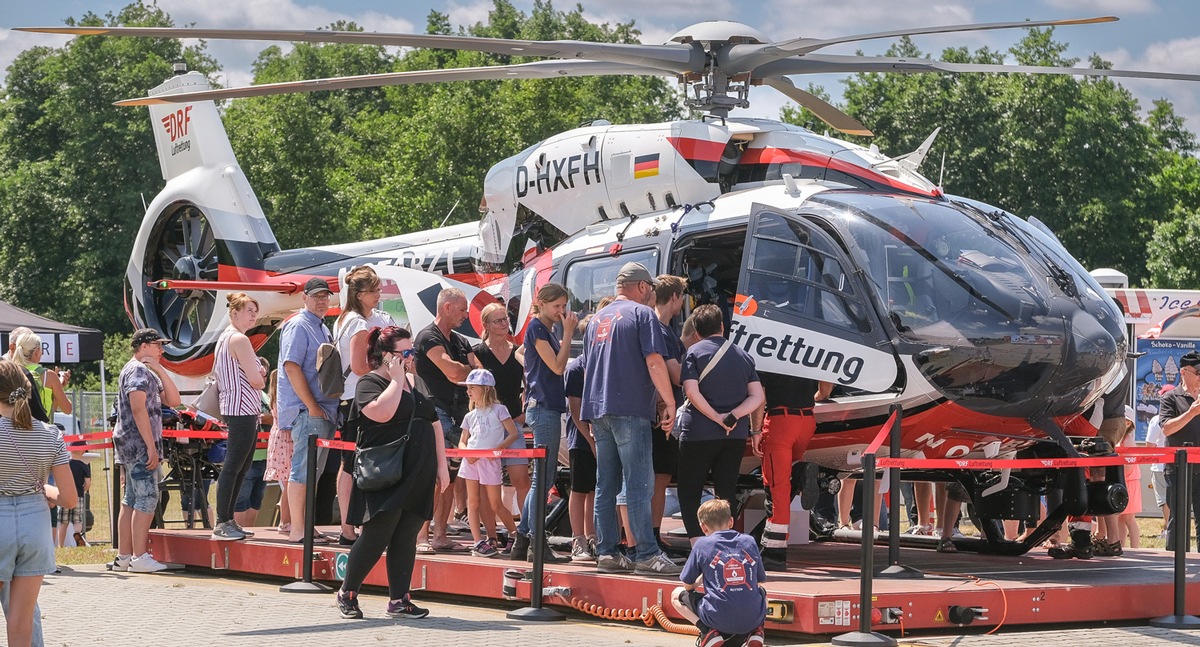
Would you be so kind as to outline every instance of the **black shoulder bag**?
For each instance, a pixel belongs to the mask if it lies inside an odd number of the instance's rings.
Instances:
[[[414,403],[413,410],[404,435],[383,445],[365,448],[359,447],[355,450],[354,476],[355,484],[362,491],[376,491],[388,488],[400,482],[403,477],[404,454],[410,435],[411,427],[416,414],[416,396],[413,392]],[[353,420],[359,417],[353,415]],[[359,437],[360,443],[362,437],[360,433]]]

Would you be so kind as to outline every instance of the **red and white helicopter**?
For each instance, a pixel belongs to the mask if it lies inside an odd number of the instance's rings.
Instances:
[[[507,303],[515,330],[523,329],[536,288],[549,280],[567,285],[575,312],[587,315],[612,289],[619,266],[634,259],[657,271],[689,276],[695,303],[711,302],[727,309],[731,339],[755,357],[759,370],[807,376],[840,385],[833,399],[816,407],[818,430],[805,459],[845,471],[877,432],[894,404],[903,407],[903,455],[931,457],[1006,457],[1024,449],[1043,457],[1076,456],[1085,442],[1062,431],[1115,385],[1125,370],[1127,343],[1123,318],[1116,305],[1043,224],[973,200],[948,195],[917,171],[936,133],[912,153],[896,157],[777,121],[730,117],[729,110],[747,106],[750,85],[770,84],[843,133],[870,134],[858,121],[792,84],[790,74],[872,72],[1009,72],[1200,80],[1196,75],[1099,69],[990,65],[817,53],[832,44],[919,34],[1108,22],[1108,18],[942,26],[824,39],[802,38],[774,42],[739,22],[714,21],[685,28],[664,45],[524,41],[422,34],[85,27],[29,28],[59,34],[327,42],[460,49],[551,58],[533,63],[323,79],[214,90],[201,74],[181,72],[130,105],[149,105],[166,186],[147,209],[126,274],[126,306],[135,324],[163,329],[175,342],[166,349],[172,370],[191,377],[209,373],[213,346],[226,323],[223,292],[254,291],[262,306],[254,339],[261,344],[299,304],[298,288],[311,276],[337,277],[355,265],[372,263],[415,330],[432,320],[437,291],[451,284],[464,289],[473,303],[463,334],[477,338],[480,308],[498,298]],[[281,250],[226,137],[215,99],[398,84],[607,74],[674,76],[689,88],[689,106],[709,113],[704,119],[647,125],[592,124],[548,138],[495,165],[484,180],[483,221],[357,243]],[[1089,508],[1083,476],[1045,472],[955,472],[924,475],[964,483],[984,515],[1026,519],[1048,488],[1064,487],[1068,500],[1023,544],[987,531],[981,550],[1020,553],[1044,539],[1066,516]],[[1120,470],[1112,470],[1108,491],[1122,489]],[[1101,513],[1110,497],[1092,495],[1092,509]]]

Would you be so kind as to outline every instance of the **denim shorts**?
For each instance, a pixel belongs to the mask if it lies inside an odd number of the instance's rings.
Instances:
[[[305,485],[307,481],[308,436],[314,435],[327,440],[332,439],[334,434],[334,424],[327,418],[317,418],[310,416],[307,412],[302,410],[298,415],[290,432],[293,442],[293,450],[289,482]],[[329,449],[318,447],[316,473],[318,477],[323,472]]]
[[[125,488],[122,500],[122,504],[144,514],[155,514],[159,499],[159,480],[158,470],[149,471],[144,462],[140,461],[136,463],[123,465],[125,472]]]
[[[51,574],[55,569],[55,553],[50,522],[50,512],[44,494],[38,493],[19,496],[0,496],[0,582],[10,582],[13,577],[40,576]]]

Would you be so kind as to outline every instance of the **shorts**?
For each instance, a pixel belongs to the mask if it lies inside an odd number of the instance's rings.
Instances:
[[[252,509],[257,510],[261,508],[265,490],[265,482],[263,478],[266,468],[266,460],[258,460],[252,462],[246,474],[234,506],[234,512],[245,512]]]
[[[152,471],[148,470],[145,463],[140,460],[133,464],[124,464],[125,476],[124,492],[122,500],[122,504],[144,514],[155,514],[159,500],[159,479],[157,470]]]
[[[50,511],[43,493],[39,492],[20,496],[0,496],[0,582],[10,582],[13,577],[42,576],[55,572],[55,551],[50,522]]]
[[[502,479],[500,459],[494,458],[479,458],[475,463],[471,463],[464,459],[459,468],[459,477],[464,479],[477,481],[482,485],[498,486],[502,484]]]
[[[58,524],[77,524],[81,526],[84,522],[84,511],[82,507],[68,508],[57,507],[57,518]]]
[[[652,456],[653,468],[655,475],[670,475],[673,481],[677,473],[679,454],[679,440],[672,435],[668,435],[658,428],[651,429],[653,439]]]
[[[298,415],[290,432],[293,443],[293,449],[289,482],[305,485],[307,481],[308,453],[308,437],[314,435],[326,440],[332,439],[334,431],[334,424],[327,418],[316,418],[310,415],[305,411],[301,411]],[[317,459],[316,474],[320,475],[324,470],[329,449],[317,447]]]
[[[461,435],[461,426],[455,423],[454,420],[449,412],[439,407],[435,408],[442,430],[445,448],[457,448]],[[458,473],[462,458],[447,458],[450,482],[453,483]]]
[[[570,461],[570,487],[572,493],[594,493],[596,486],[597,466],[596,459],[589,446],[584,441],[579,448],[569,449]]]

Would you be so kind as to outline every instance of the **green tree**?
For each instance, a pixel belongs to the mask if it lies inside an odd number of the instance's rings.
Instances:
[[[1146,251],[1155,218],[1169,209],[1170,199],[1146,180],[1162,170],[1164,145],[1189,146],[1186,131],[1169,110],[1162,110],[1157,130],[1142,119],[1139,104],[1128,91],[1109,80],[1080,77],[1014,74],[860,74],[846,80],[846,110],[875,132],[874,144],[894,155],[912,150],[936,127],[943,127],[929,159],[939,159],[945,151],[944,185],[947,192],[982,200],[1025,216],[1036,216],[1048,224],[1086,267],[1117,266],[1137,284],[1147,278]],[[1007,53],[1019,64],[1073,67],[1078,61],[1064,56],[1066,45],[1053,40],[1051,29],[1033,29]],[[1005,54],[985,48],[972,53],[961,47],[942,52],[942,60],[967,63],[1004,63]],[[903,39],[888,52],[892,56],[925,57],[909,39]],[[1109,64],[1093,56],[1093,67],[1105,67]]]
[[[657,122],[680,115],[678,96],[662,78],[597,77],[581,79],[439,83],[238,101],[229,108],[226,119],[234,147],[283,247],[310,246],[397,234],[436,227],[457,204],[450,222],[475,221],[485,173],[493,164],[546,137],[600,117],[616,123]],[[393,59],[380,48],[339,45],[298,45],[288,54],[274,48],[264,51],[256,66],[256,83],[324,76],[518,63],[533,59],[466,51],[415,49]],[[632,23],[595,25],[584,18],[581,5],[564,13],[539,0],[527,16],[506,0],[496,0],[487,22],[458,28],[458,33],[491,37],[636,42],[639,33]],[[432,11],[428,18],[427,33],[453,33],[448,16]]]
[[[114,333],[131,327],[122,307],[122,278],[143,213],[142,196],[155,194],[162,184],[150,123],[144,111],[112,106],[114,101],[144,94],[171,74],[173,61],[184,60],[193,69],[212,74],[217,65],[198,47],[183,48],[178,40],[87,37],[74,39],[60,48],[36,47],[19,54],[10,67],[0,111],[0,273],[11,279],[0,282],[0,298],[44,315]],[[136,2],[102,18],[90,13],[78,21],[79,25],[172,26],[170,17],[156,6]]]

